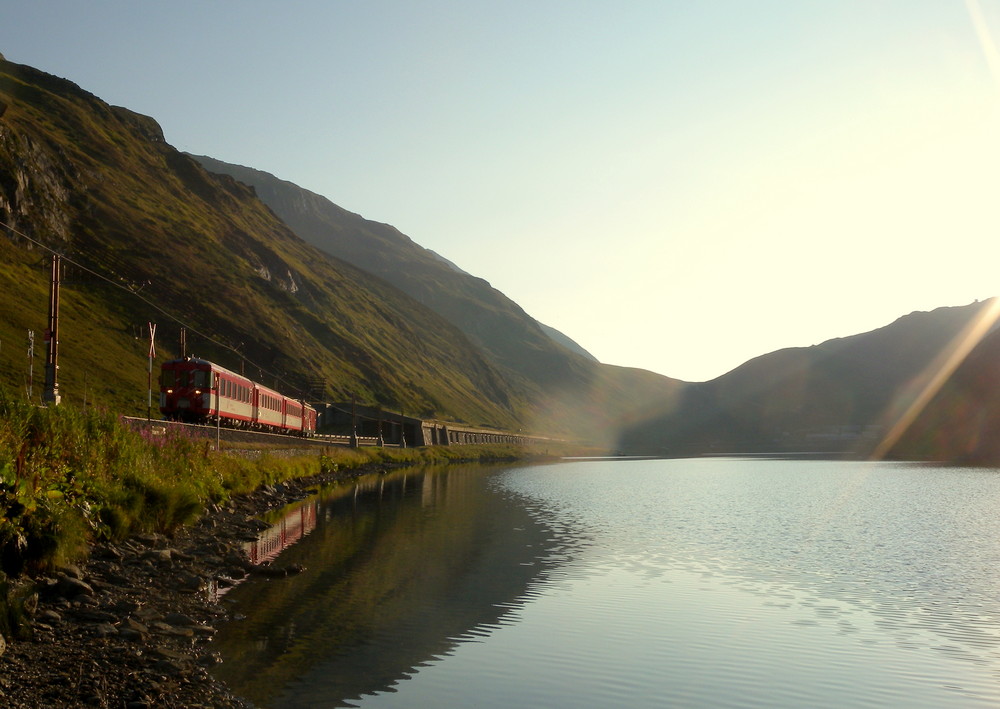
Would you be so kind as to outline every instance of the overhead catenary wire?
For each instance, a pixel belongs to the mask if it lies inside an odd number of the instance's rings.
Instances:
[[[208,342],[233,353],[244,360],[249,365],[257,369],[261,374],[265,374],[286,385],[292,387],[283,377],[246,358],[244,354],[232,346],[200,331],[179,317],[171,313],[158,304],[139,294],[139,292],[82,264],[51,247],[26,234],[4,221],[0,221],[0,226],[19,237],[24,239],[41,249],[51,254],[60,256],[63,261],[126,293],[135,298],[178,325]]]

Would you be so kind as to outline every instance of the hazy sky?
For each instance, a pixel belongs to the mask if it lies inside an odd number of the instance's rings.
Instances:
[[[0,51],[8,58],[70,79],[105,100],[156,117],[174,147],[272,172],[370,219],[388,223],[506,293],[539,320],[560,329],[607,363],[640,367],[693,382],[715,377],[762,353],[871,330],[914,310],[962,304],[1000,294],[1000,53],[1000,0],[833,0],[575,1],[375,0],[257,2],[7,1],[0,5]]]

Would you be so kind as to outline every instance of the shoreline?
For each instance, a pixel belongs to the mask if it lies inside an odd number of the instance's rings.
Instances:
[[[369,463],[356,468],[342,469],[264,487],[205,510],[198,522],[178,529],[173,535],[141,534],[119,542],[93,544],[87,560],[32,579],[35,595],[27,589],[24,611],[28,622],[21,628],[31,637],[9,641],[0,655],[0,704],[10,709],[34,709],[38,707],[124,707],[131,709],[170,707],[253,707],[210,674],[209,668],[222,660],[210,647],[216,624],[228,619],[227,610],[212,590],[236,583],[255,572],[274,577],[296,572],[278,567],[253,567],[242,546],[267,526],[255,518],[269,510],[303,499],[318,485],[344,481],[405,466],[401,464]]]

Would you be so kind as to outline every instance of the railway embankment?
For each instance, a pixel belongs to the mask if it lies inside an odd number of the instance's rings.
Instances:
[[[446,447],[422,449],[338,449],[296,458],[233,456],[186,438],[149,440],[107,414],[30,406],[0,394],[0,698],[4,707],[67,706],[163,707],[244,706],[213,679],[208,669],[218,660],[209,646],[214,627],[225,615],[218,592],[254,572],[280,576],[296,570],[254,567],[248,561],[242,545],[261,530],[257,515],[305,496],[316,485],[403,465],[476,459],[516,459],[525,453],[509,446]]]

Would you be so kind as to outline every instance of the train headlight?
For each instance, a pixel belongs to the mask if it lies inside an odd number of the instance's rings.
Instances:
[[[196,395],[200,395],[201,393],[201,391],[199,390],[195,390],[194,394]]]
[[[173,393],[173,389],[167,389],[166,392],[167,394],[171,394]]]

